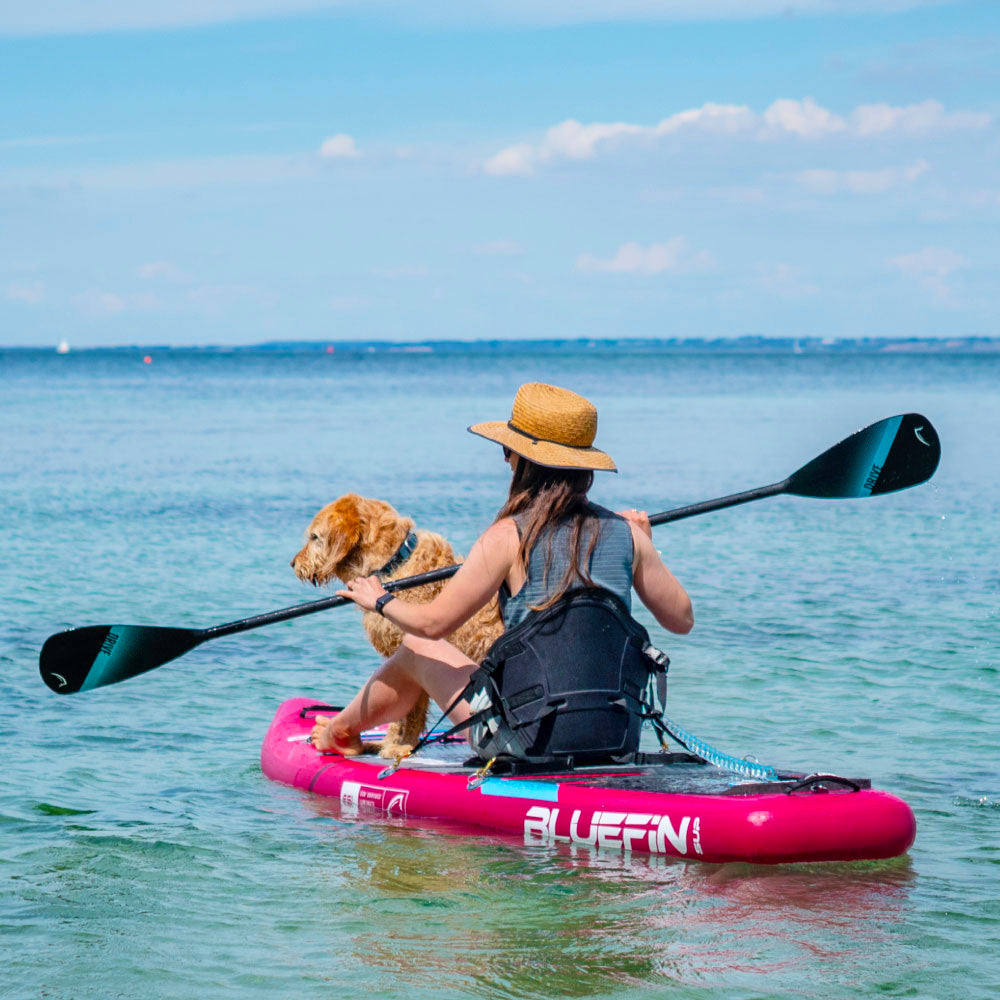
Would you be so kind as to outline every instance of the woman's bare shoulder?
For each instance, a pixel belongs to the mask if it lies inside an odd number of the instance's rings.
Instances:
[[[516,549],[519,544],[519,536],[517,526],[513,518],[509,517],[495,522],[480,536],[479,542],[489,548]]]
[[[516,526],[511,519],[504,519],[494,523],[477,539],[469,553],[462,570],[463,574],[473,570],[486,572],[491,578],[496,577],[497,587],[515,560],[519,543]]]
[[[628,518],[625,518],[631,533],[633,544],[633,560],[634,564],[639,562],[645,556],[647,559],[651,552],[655,553],[655,549],[652,540],[638,524]]]

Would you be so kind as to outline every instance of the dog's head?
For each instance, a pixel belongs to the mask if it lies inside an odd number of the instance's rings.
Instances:
[[[313,519],[307,531],[304,546],[291,561],[291,566],[300,579],[318,586],[326,583],[335,577],[343,581],[372,574],[389,562],[415,524],[410,518],[402,517],[389,503],[348,493],[324,507]]]

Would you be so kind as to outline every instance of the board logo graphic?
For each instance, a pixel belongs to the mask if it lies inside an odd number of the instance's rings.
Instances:
[[[925,446],[929,447],[931,446],[930,442],[924,439],[920,432],[924,429],[924,424],[914,428],[914,433],[918,441]]]
[[[50,672],[49,676],[58,679],[60,683],[60,688],[67,686],[67,682],[65,678],[61,675],[54,672]]]
[[[406,816],[406,810],[408,791],[364,784],[345,780],[340,787],[340,802],[343,809],[348,815],[357,815],[361,813],[387,815]]]
[[[119,637],[115,632],[109,631],[103,642],[100,652],[102,655],[110,656]]]

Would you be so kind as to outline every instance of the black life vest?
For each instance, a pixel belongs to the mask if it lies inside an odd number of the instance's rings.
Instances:
[[[625,604],[615,595],[601,588],[572,589],[550,608],[533,612],[493,644],[480,666],[472,675],[466,691],[488,696],[490,708],[476,712],[478,724],[473,727],[473,747],[484,760],[498,756],[533,761],[572,760],[583,763],[622,758],[637,753],[643,720],[658,717],[666,690],[667,657],[651,646],[646,629],[631,617]]]

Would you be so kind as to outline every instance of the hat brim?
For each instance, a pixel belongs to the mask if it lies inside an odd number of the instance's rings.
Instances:
[[[618,472],[615,464],[609,455],[593,447],[579,448],[533,438],[510,428],[507,422],[496,421],[472,425],[467,429],[472,433],[504,446],[524,458],[539,465],[562,469],[579,469]]]

